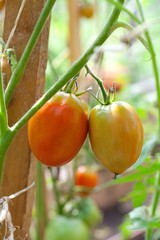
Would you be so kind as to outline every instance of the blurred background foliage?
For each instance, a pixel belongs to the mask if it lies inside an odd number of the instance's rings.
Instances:
[[[75,209],[74,214],[82,217],[77,217],[78,220],[89,214],[87,211],[88,202],[92,200],[97,206],[97,226],[88,233],[88,229],[84,225],[80,223],[79,227],[81,234],[83,231],[83,240],[88,239],[91,233],[91,240],[108,239],[111,235],[116,237],[111,239],[144,239],[144,235],[140,238],[130,238],[132,230],[143,229],[151,226],[157,228],[157,219],[150,221],[146,220],[150,209],[151,199],[156,187],[154,174],[159,166],[159,145],[155,144],[158,133],[158,112],[157,95],[156,91],[152,65],[151,56],[140,42],[136,39],[129,44],[125,44],[126,35],[130,33],[126,29],[118,28],[109,38],[105,43],[92,57],[88,64],[94,73],[102,79],[106,88],[115,81],[117,89],[116,100],[126,101],[132,105],[138,113],[143,123],[144,129],[144,146],[140,157],[137,163],[122,176],[112,183],[113,176],[110,173],[97,163],[91,150],[87,139],[83,147],[73,163],[67,165],[58,170],[52,169],[55,176],[54,180],[46,168],[42,171],[45,178],[46,187],[42,188],[43,182],[37,188],[37,201],[33,210],[33,223],[31,229],[32,239],[41,240],[43,235],[37,234],[39,230],[36,226],[38,221],[36,216],[44,218],[44,211],[48,215],[43,223],[45,227],[50,218],[51,221],[48,227],[46,240],[60,240],[64,238],[56,237],[59,234],[57,226],[61,226],[65,222],[73,227],[73,222],[66,221],[65,217]],[[52,12],[51,19],[49,42],[48,62],[46,72],[45,92],[66,72],[70,65],[70,58],[69,37],[69,21],[68,0],[57,0],[56,4]],[[71,195],[68,202],[66,215],[57,219],[58,223],[52,222],[55,217],[56,210],[55,191],[53,195],[53,182],[56,182],[60,197],[64,200],[71,189],[74,188],[73,182],[74,172],[78,165],[85,165],[90,166],[98,172],[99,180],[99,184],[105,184],[105,188],[103,187],[93,193],[86,202],[83,198],[75,198]],[[85,4],[90,4],[94,6],[94,13],[92,17],[79,16],[81,53],[84,53],[96,37],[105,24],[111,13],[113,6],[108,0],[80,0],[78,5]],[[153,42],[158,63],[160,62],[159,27],[160,18],[159,17],[160,7],[159,0],[141,0],[146,19],[149,24],[149,29]],[[98,88],[94,80],[90,77],[85,75],[85,69],[81,75],[78,84],[83,86],[85,91],[91,85],[93,94],[97,94]],[[139,17],[136,0],[125,0],[125,7],[131,11],[135,16]],[[98,103],[88,92],[83,97],[88,102],[89,110]],[[123,11],[120,16],[120,20],[128,23],[134,27],[136,26],[135,22]],[[160,233],[158,229],[154,234],[154,239],[160,239]],[[0,22],[0,35],[2,35],[3,18],[1,15]],[[41,174],[41,167],[37,167],[37,175]],[[75,237],[68,235],[68,239],[75,239]],[[76,219],[74,223],[75,227],[79,224]],[[49,207],[45,208],[46,201]],[[39,207],[39,216],[37,212],[38,205]],[[46,192],[48,197],[44,199]],[[44,195],[41,191],[45,191]],[[81,213],[79,209],[83,209]]]

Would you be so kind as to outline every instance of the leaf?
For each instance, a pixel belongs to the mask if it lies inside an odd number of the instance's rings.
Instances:
[[[131,234],[131,232],[128,228],[128,226],[130,226],[132,222],[131,221],[128,216],[126,216],[123,221],[121,225],[120,224],[119,229],[122,235],[122,239],[125,240],[129,239],[129,238]]]
[[[135,197],[133,197],[133,202],[132,200],[133,204],[133,207],[136,208],[142,205],[142,203],[146,200],[147,194],[146,187],[143,182],[138,182],[134,185],[133,190],[133,191],[135,195]]]
[[[147,220],[141,219],[138,220],[133,222],[132,225],[128,226],[128,229],[131,230],[137,230],[145,228],[160,228],[160,222],[151,222]]]
[[[121,177],[119,177],[115,180],[114,181],[113,183],[116,184],[130,182],[143,179],[142,173],[141,175],[138,171],[137,173],[133,173],[129,175]]]
[[[148,214],[148,212],[147,207],[143,206],[141,207],[139,207],[132,210],[129,214],[129,215],[132,221],[133,219],[133,221],[136,220],[146,219],[146,218]]]
[[[135,168],[143,163],[145,160],[149,155],[154,146],[157,141],[157,138],[156,137],[152,137],[151,139],[144,144],[140,155],[137,161],[136,162],[131,168]]]
[[[153,235],[153,240],[159,240],[160,238],[160,229],[159,229],[155,231]]]
[[[149,216],[148,210],[147,207],[143,206],[141,207],[135,208],[134,210],[129,213],[129,216],[132,221],[132,224],[129,226],[128,227],[129,230],[136,230],[146,228],[160,228],[160,217],[155,217],[150,219]]]
[[[129,182],[140,180],[145,178],[143,177],[146,176],[148,177],[149,175],[156,174],[154,173],[158,170],[156,169],[160,169],[160,163],[156,162],[155,162],[151,165],[146,166],[148,167],[143,166],[139,166],[135,169],[138,171],[130,174],[129,173],[129,172],[127,173],[130,175],[124,176],[119,175],[116,177],[118,178],[113,181],[113,184],[117,184]]]

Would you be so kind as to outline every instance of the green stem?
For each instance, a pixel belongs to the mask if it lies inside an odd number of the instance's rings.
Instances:
[[[121,10],[125,12],[136,22],[140,24],[141,23],[139,19],[127,9],[119,2],[117,0],[116,2],[113,0],[106,0],[112,3],[114,5]]]
[[[37,240],[41,239],[41,232],[42,224],[43,224],[45,228],[45,226],[47,223],[47,218],[45,210],[44,196],[45,196],[43,191],[43,187],[42,170],[42,165],[38,160],[37,164],[37,168],[36,183],[36,220],[37,218],[36,225],[36,238]]]
[[[0,66],[0,184],[1,182],[2,177],[4,162],[5,158],[5,154],[7,150],[9,145],[10,139],[8,139],[8,132],[10,132],[8,125],[8,121],[7,112],[4,99],[3,81],[2,76],[1,67],[1,63]]]
[[[105,104],[107,100],[107,96],[108,97],[105,89],[103,85],[103,81],[99,78],[92,72],[91,71],[88,67],[86,63],[85,67],[87,71],[87,73],[88,73],[95,79],[99,86],[101,90],[103,96],[104,104]]]
[[[134,28],[129,24],[121,21],[117,21],[113,26],[110,31],[111,33],[115,31],[116,29],[121,27],[127,29],[125,30],[134,31]],[[150,51],[150,47],[149,49],[148,43],[142,36],[138,35],[137,38],[143,45],[146,49],[149,53]]]
[[[57,187],[57,182],[56,178],[55,178],[51,167],[49,167],[50,172],[52,179],[53,185],[54,193],[56,200],[57,207],[58,213],[58,214],[62,214],[62,206],[60,200],[60,196],[59,191]]]
[[[160,187],[159,189],[160,185],[160,171],[157,171],[156,180],[156,181],[155,185],[157,190],[156,191],[153,198],[151,212],[151,217],[154,217],[156,212],[157,207],[160,195]],[[152,240],[152,233],[153,229],[152,228],[148,228],[146,232],[145,239],[146,240]]]
[[[36,113],[44,104],[45,103],[58,91],[71,79],[77,74],[78,74],[83,67],[88,61],[94,52],[95,48],[102,45],[107,39],[110,35],[109,33],[111,28],[115,22],[118,18],[120,13],[120,10],[119,10],[115,7],[113,11],[111,16],[101,32],[95,41],[85,53],[75,62],[72,65],[64,75],[45,93],[29,111],[12,127],[12,130],[16,132]],[[118,0],[122,3],[126,0]]]
[[[5,104],[4,97],[3,82],[1,68],[1,64],[0,67],[0,138],[4,133],[5,135],[5,133],[8,128],[8,121],[7,112]]]
[[[21,58],[15,70],[14,71],[8,84],[5,93],[5,102],[7,106],[11,98],[13,92],[17,84],[20,80],[23,74],[30,56],[35,45],[46,22],[49,15],[54,5],[56,0],[48,0],[46,3],[44,8],[41,14],[35,27],[27,45]]]
[[[15,133],[9,128],[8,128],[3,135],[0,136],[0,183],[1,185],[1,180],[2,176],[4,163],[5,155],[15,135]]]

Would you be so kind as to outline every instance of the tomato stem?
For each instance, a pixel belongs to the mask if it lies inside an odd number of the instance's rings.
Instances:
[[[108,98],[108,96],[104,87],[103,82],[103,81],[92,72],[87,65],[86,63],[85,67],[88,74],[89,74],[95,79],[99,86],[101,90],[103,96],[104,104],[105,104]]]
[[[113,179],[117,179],[118,174],[116,173],[115,172]]]
[[[47,223],[47,218],[45,206],[45,202],[44,197],[45,199],[45,194],[43,184],[43,177],[42,164],[38,161],[37,160],[36,179],[36,212],[36,239],[39,240],[41,237],[42,228],[42,224],[46,225]]]
[[[130,32],[134,31],[135,28],[133,27],[129,24],[125,22],[121,21],[117,21],[112,27],[110,31],[112,33],[117,29],[121,27],[129,31]],[[148,43],[141,35],[137,35],[137,39],[141,42],[148,52],[150,52],[150,49]],[[129,34],[128,35],[129,37]]]
[[[53,173],[52,168],[53,167],[48,167],[49,170],[51,175],[53,186],[54,193],[56,200],[58,214],[62,214],[63,207],[60,201],[60,193],[57,187],[57,181]]]
[[[116,86],[115,88],[116,82],[113,82],[113,97],[112,102],[114,102],[116,97]]]
[[[160,187],[159,189],[160,183],[160,171],[157,171],[157,173],[155,181],[156,181],[155,186],[157,190],[156,191],[153,198],[151,213],[151,214],[152,219],[155,215],[159,199],[160,195]],[[152,233],[153,229],[152,228],[148,228],[146,232],[145,239],[147,240],[151,240],[152,238]]]
[[[131,12],[123,6],[124,5],[119,2],[121,1],[107,0],[110,2],[114,5],[119,9],[125,12],[136,22],[140,24],[141,23],[139,19],[133,14],[131,13],[133,12]]]
[[[5,133],[8,128],[8,121],[7,112],[5,104],[4,96],[3,81],[1,69],[1,63],[0,66],[0,137]]]

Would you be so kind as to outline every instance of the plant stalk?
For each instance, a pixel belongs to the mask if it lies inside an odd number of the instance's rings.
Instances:
[[[52,179],[53,185],[54,193],[56,200],[58,214],[62,214],[62,205],[60,201],[60,196],[59,191],[57,187],[57,182],[55,177],[54,176],[53,171],[52,173],[52,169],[50,166],[49,169]]]
[[[47,223],[47,218],[45,209],[45,205],[44,200],[45,194],[43,190],[44,189],[43,186],[42,169],[42,165],[38,160],[37,162],[37,166],[36,183],[36,238],[37,240],[41,239],[42,227],[44,231],[45,226]]]
[[[159,199],[160,195],[160,171],[157,171],[156,178],[155,187],[156,185],[156,191],[153,198],[151,212],[151,217],[154,217],[156,212]],[[152,240],[152,234],[153,230],[152,228],[148,228],[146,232],[145,239],[146,240]]]
[[[0,137],[3,136],[8,128],[8,121],[7,112],[5,104],[4,95],[3,82],[1,68],[1,63],[0,66]]]
[[[103,81],[99,78],[88,68],[88,67],[86,63],[85,67],[87,71],[87,73],[88,73],[95,79],[101,90],[103,96],[104,104],[105,104],[107,100],[107,96],[108,97],[105,89],[103,85]]]

